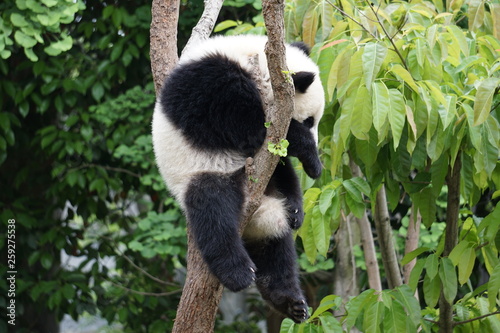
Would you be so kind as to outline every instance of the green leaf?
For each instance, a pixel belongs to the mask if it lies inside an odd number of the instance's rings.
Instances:
[[[430,248],[426,247],[421,247],[406,254],[401,261],[401,265],[403,266],[407,264],[417,257],[419,255],[430,250]]]
[[[368,306],[364,314],[364,320],[363,322],[364,332],[369,333],[374,332],[372,333],[377,333],[381,332],[381,323],[384,316],[385,311],[385,307],[383,302],[376,301]]]
[[[356,94],[352,111],[351,127],[350,130],[354,136],[361,140],[369,140],[369,132],[372,125],[372,114],[371,110],[372,104],[371,96],[368,90],[365,85],[360,85]]]
[[[448,257],[456,267],[460,262],[463,258],[462,259],[462,254],[465,250],[466,249],[472,247],[474,244],[471,242],[466,240],[462,240],[455,246],[451,252]]]
[[[451,304],[453,304],[455,298],[457,293],[457,277],[455,269],[452,262],[449,258],[441,258],[441,263],[439,266],[439,276],[441,280],[442,284],[443,292],[445,299]]]
[[[360,203],[363,203],[363,197],[358,187],[357,187],[352,179],[348,179],[343,181],[343,185],[346,190],[353,200]]]
[[[16,42],[24,48],[32,48],[38,42],[34,38],[27,35],[21,31],[19,30],[17,30],[14,35],[14,38]]]
[[[340,296],[334,295],[328,295],[322,299],[318,307],[313,313],[309,319],[309,321],[319,316],[325,312],[325,311],[339,307],[342,302],[342,300]]]
[[[406,330],[407,315],[402,305],[397,302],[393,302],[393,305],[385,311],[383,322],[383,333],[394,333],[405,332]]]
[[[214,29],[214,33],[215,31],[216,33],[230,28],[235,27],[238,25],[238,22],[237,22],[233,20],[226,20],[217,24]]]
[[[49,270],[52,266],[53,258],[51,254],[49,253],[43,253],[41,257],[40,261],[43,267],[47,270]]]
[[[298,232],[298,235],[301,237],[305,253],[308,260],[313,265],[316,261],[317,254],[317,250],[315,242],[312,228],[311,223],[312,217],[312,213],[306,213],[303,223],[301,227]]]
[[[441,283],[440,279],[438,275],[433,279],[431,279],[427,273],[424,277],[423,286],[424,299],[428,307],[434,308],[436,305],[439,299],[441,291]]]
[[[372,110],[373,118],[373,124],[378,133],[379,142],[384,139],[385,131],[384,127],[387,128],[387,118],[390,107],[389,91],[386,86],[383,82],[375,82],[372,86],[372,96],[373,112]]]
[[[398,64],[394,64],[390,69],[391,73],[392,72],[402,79],[414,92],[418,93],[419,89],[410,73],[403,67]]]
[[[499,295],[500,291],[500,264],[497,264],[494,269],[490,277],[490,279],[488,283],[488,292],[489,310],[493,312],[496,307],[497,297]]]
[[[336,189],[331,186],[328,186],[323,189],[319,198],[319,207],[321,214],[325,214],[330,207],[332,203],[333,198],[336,194]]]
[[[308,212],[316,205],[318,198],[319,197],[321,193],[321,189],[317,188],[309,188],[304,195],[304,203],[303,201],[304,207],[304,212]]]
[[[32,48],[24,48],[25,55],[26,55],[29,60],[33,62],[37,62],[39,59],[37,55],[34,52]],[[26,104],[28,104],[27,102]]]
[[[62,289],[62,294],[64,297],[65,298],[69,300],[73,300],[75,295],[75,290],[71,284],[65,284]]]
[[[427,258],[425,266],[426,271],[428,276],[432,279],[438,274],[439,261],[437,260],[439,259],[437,255],[433,253],[434,254],[429,255]]]
[[[100,101],[101,99],[104,95],[104,87],[100,82],[96,82],[92,87],[91,92],[93,97],[96,101]]]
[[[392,293],[392,294],[400,304],[404,306],[409,317],[415,326],[419,324],[421,319],[420,310],[420,305],[414,294],[414,291],[407,285],[402,285],[396,288],[396,292]]]
[[[462,253],[462,257],[458,264],[458,281],[462,286],[467,282],[469,278],[472,273],[476,259],[475,249],[472,247],[467,247]]]
[[[410,278],[408,282],[408,285],[414,293],[416,291],[420,278],[422,272],[425,265],[425,260],[423,259],[418,259],[410,274]]]
[[[332,313],[326,312],[328,313],[323,313],[319,318],[322,326],[323,332],[336,333],[343,333],[343,330],[341,325],[337,319],[333,317]]]
[[[363,292],[359,295],[351,299],[346,305],[347,316],[344,322],[345,326],[349,330],[353,327],[356,322],[358,318],[366,307],[369,306],[372,301],[377,301],[377,297],[375,294],[375,290],[369,289]]]
[[[390,103],[390,107],[389,111],[388,116],[389,121],[393,138],[393,144],[394,150],[397,150],[405,123],[406,113],[405,101],[403,96],[399,90],[395,89],[389,89]]]
[[[10,17],[11,21],[14,26],[20,27],[24,27],[29,25],[24,16],[18,13],[12,13]]]
[[[324,220],[322,216],[318,206],[314,206],[312,214],[311,226],[313,233],[313,237],[318,251],[322,256],[326,257],[328,249],[330,232],[329,231],[329,220]]]
[[[290,318],[286,318],[282,321],[280,329],[279,333],[293,333],[294,331],[295,323]]]
[[[483,0],[471,0],[469,3],[467,14],[468,18],[469,28],[470,31],[475,31],[479,29],[483,24],[485,22],[484,17],[485,13]]]
[[[437,207],[436,209],[436,197],[433,193],[432,188],[428,187],[421,191],[413,194],[411,197],[416,206],[419,210],[422,217],[422,221],[426,227],[430,227],[435,221]]]
[[[496,78],[488,78],[482,81],[477,89],[474,106],[474,126],[480,125],[485,122],[491,111],[492,100],[496,90],[500,84],[500,79]]]
[[[362,57],[363,72],[365,81],[365,84],[368,89],[371,89],[373,83],[379,72],[387,54],[387,49],[383,43],[369,43],[365,45],[364,50]]]

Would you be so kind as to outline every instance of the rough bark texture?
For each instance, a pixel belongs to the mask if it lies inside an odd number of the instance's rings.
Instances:
[[[446,223],[444,248],[442,256],[446,258],[457,244],[458,240],[458,221],[460,205],[460,182],[461,158],[459,154],[456,159],[455,164],[452,169],[450,166],[446,179],[448,188],[447,208]],[[453,333],[453,306],[444,297],[443,293],[441,293],[439,304],[440,317],[439,318],[439,333]],[[442,283],[446,283],[446,281],[442,281]]]
[[[379,265],[377,259],[375,245],[372,232],[372,227],[368,218],[366,210],[361,218],[355,218],[359,227],[361,239],[365,261],[367,268],[368,281],[370,288],[378,291],[382,290]],[[358,165],[350,158],[350,166],[353,177],[364,177]]]
[[[156,91],[159,91],[167,75],[178,61],[177,46],[177,31],[178,19],[180,0],[153,0],[152,5],[152,20],[150,30],[150,49],[151,67]]]
[[[385,270],[389,288],[391,289],[396,287],[402,285],[402,281],[401,274],[396,255],[393,239],[392,229],[390,225],[390,219],[387,206],[386,194],[384,184],[376,195],[375,214],[375,222],[384,268]]]
[[[254,158],[247,161],[247,172],[249,178],[258,181],[247,181],[248,187],[249,200],[246,204],[246,210],[241,226],[241,230],[259,205],[263,193],[280,157],[271,154],[267,149],[268,140],[276,144],[286,135],[293,111],[294,103],[293,97],[294,93],[293,85],[288,81],[283,71],[287,71],[284,42],[284,1],[275,1],[263,0],[263,13],[269,35],[269,41],[266,47],[266,52],[274,96],[274,103],[267,101],[264,106],[266,113],[266,120],[271,122],[266,141]],[[215,319],[223,288],[217,279],[210,273],[199,252],[188,229],[188,270],[186,282],[178,309],[173,331],[174,333],[197,332],[204,333],[213,331]],[[153,75],[156,91],[159,91],[166,76],[178,61],[176,41],[176,37],[178,18],[179,0],[153,0],[152,9],[151,40],[151,58]],[[193,31],[193,36],[187,44],[195,44],[200,40],[207,38],[211,31],[222,2],[218,0],[212,2],[207,0],[203,17]],[[254,56],[254,77],[259,78],[258,64]]]
[[[410,218],[407,233],[405,245],[405,255],[410,252],[415,251],[418,247],[419,236],[421,221],[421,216],[417,209],[415,205],[412,205]],[[416,263],[416,257],[403,267],[403,271],[404,283],[408,283],[410,278],[410,274]],[[416,293],[417,298],[419,293]]]
[[[334,281],[333,286],[334,290],[334,294],[342,297],[344,306],[349,301],[350,297],[355,296],[359,294],[359,289],[357,271],[354,258],[353,250],[353,246],[359,243],[359,229],[357,224],[353,215],[351,214],[341,220],[340,225],[334,237],[336,246],[336,257],[334,273]],[[335,316],[344,315],[346,311],[342,305],[342,308],[334,313]]]

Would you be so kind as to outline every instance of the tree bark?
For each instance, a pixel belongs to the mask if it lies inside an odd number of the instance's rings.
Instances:
[[[448,188],[447,209],[446,219],[445,240],[444,248],[442,256],[446,258],[457,244],[458,240],[458,221],[460,205],[460,182],[461,158],[458,154],[454,166],[449,169],[446,179]],[[453,306],[447,301],[441,292],[439,303],[440,316],[439,319],[439,333],[453,333]],[[446,283],[446,281],[442,281],[442,283]]]
[[[416,250],[418,247],[419,236],[421,221],[421,216],[414,204],[412,204],[410,218],[407,233],[405,245],[405,255],[410,252]],[[416,263],[416,257],[403,267],[403,272],[404,282],[407,284],[409,281],[411,272],[414,267]],[[416,293],[417,298],[419,293]]]
[[[390,225],[390,220],[387,205],[385,186],[383,185],[376,195],[375,212],[375,222],[384,268],[385,270],[389,288],[391,289],[402,285],[401,271],[398,264],[393,239],[392,229]]]
[[[359,243],[359,231],[353,215],[349,214],[348,216],[342,218],[338,229],[335,234],[336,254],[337,252],[334,273],[334,294],[342,297],[344,306],[348,301],[351,296],[355,296],[359,294],[359,287],[358,282],[357,269],[354,261],[353,246]],[[345,314],[345,310],[342,305],[342,308],[334,313],[336,316]]]
[[[183,53],[191,47],[209,37],[214,27],[217,18],[221,8],[223,4],[223,0],[204,0],[204,10],[200,19],[195,27],[193,28],[191,36],[188,41],[182,52]]]
[[[248,159],[246,168],[248,193],[245,212],[242,218],[240,231],[242,230],[260,204],[261,197],[280,158],[267,151],[267,142],[279,143],[286,136],[293,112],[294,104],[294,87],[287,79],[285,74],[288,70],[286,65],[284,39],[284,1],[263,0],[263,14],[269,38],[266,48],[266,53],[274,99],[273,101],[264,101],[264,109],[266,113],[266,120],[272,124],[268,129],[266,141],[253,159]],[[173,332],[213,332],[215,318],[223,287],[215,277],[210,273],[199,252],[189,229],[189,220],[188,223],[188,270],[186,282],[178,309]],[[151,40],[151,63],[156,92],[160,90],[166,76],[178,61],[176,41],[179,1],[175,0],[167,1],[153,0],[152,9]],[[215,2],[205,1],[206,7],[202,19],[193,31],[193,36],[187,44],[195,44],[200,40],[208,37],[211,31],[220,7],[221,1]],[[257,56],[251,57],[258,88],[261,82]]]
[[[368,219],[366,210],[361,218],[355,218],[359,227],[365,262],[367,267],[368,281],[370,288],[378,291],[382,290],[379,265],[376,255],[376,251],[372,231],[372,227]],[[351,157],[350,162],[350,166],[353,177],[364,177],[359,167]]]
[[[180,0],[153,0],[152,5],[152,20],[150,30],[150,50],[151,66],[156,92],[159,92],[164,81],[167,75],[178,62],[177,45],[177,30]]]

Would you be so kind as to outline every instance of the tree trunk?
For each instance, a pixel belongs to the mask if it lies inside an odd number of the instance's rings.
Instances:
[[[213,331],[218,307],[222,294],[223,288],[217,279],[209,272],[208,267],[203,260],[188,227],[188,259],[186,280],[174,324],[173,333],[177,332],[182,333],[186,332],[199,333],[204,333]]]
[[[334,294],[341,296],[345,305],[349,299],[349,297],[359,295],[359,290],[357,272],[352,249],[354,245],[359,243],[359,238],[356,242],[354,239],[359,237],[359,231],[351,213],[346,218],[341,220],[339,228],[335,234],[336,256],[336,262],[334,272]],[[343,308],[334,315],[343,315],[345,312]]]
[[[375,223],[384,267],[390,290],[391,289],[402,285],[401,273],[396,255],[393,239],[392,229],[390,223],[390,219],[387,206],[387,202],[385,190],[385,186],[383,185],[376,195],[375,212]]]
[[[364,215],[360,218],[354,217],[359,227],[360,234],[367,271],[369,287],[380,292],[382,289],[380,271],[376,254],[375,245],[372,232],[372,228],[365,209]],[[353,177],[364,177],[359,167],[351,157],[350,160],[350,166]]]
[[[411,211],[407,233],[405,245],[405,255],[417,249],[418,248],[419,234],[421,222],[421,216],[418,210],[414,204],[412,204]],[[416,263],[416,258],[415,258],[404,266],[403,269],[404,282],[407,283],[409,282],[411,272],[414,267]]]
[[[150,30],[150,50],[151,66],[156,92],[159,92],[164,81],[167,75],[178,62],[177,45],[177,30],[180,0],[153,0],[152,5],[152,20]]]
[[[294,89],[292,83],[288,82],[286,76],[287,69],[285,57],[284,34],[284,0],[271,1],[263,0],[263,14],[270,41],[266,45],[266,54],[273,92],[274,100],[270,101],[264,100],[264,109],[266,113],[266,121],[270,121],[271,125],[268,129],[267,138],[262,147],[254,158],[247,161],[246,171],[249,179],[258,181],[247,181],[248,192],[245,213],[242,218],[240,231],[242,230],[258,206],[263,193],[280,157],[271,154],[267,149],[267,142],[279,143],[281,139],[286,137],[294,106]],[[177,317],[174,324],[173,332],[209,332],[213,331],[216,313],[223,289],[218,280],[210,273],[197,248],[193,238],[188,229],[188,269],[187,278],[177,312]],[[178,61],[177,54],[176,37],[178,17],[179,0],[164,1],[158,0],[153,0],[152,9],[151,40],[151,54],[152,68],[156,91],[159,92],[167,74]],[[212,29],[215,21],[213,14],[217,15],[219,6],[205,0],[206,7],[202,19],[205,27],[197,26],[193,31],[195,42],[208,36]],[[248,57],[252,63],[253,75],[259,88],[261,79],[257,57]],[[209,11],[211,16],[207,17]]]
[[[452,169],[450,166],[446,179],[448,188],[447,208],[446,223],[444,248],[442,256],[446,258],[457,244],[458,240],[458,221],[460,205],[460,182],[461,158],[459,154]],[[441,294],[439,304],[440,315],[439,320],[439,333],[453,333],[453,309],[452,304],[448,303],[442,292]],[[446,281],[442,281],[442,283],[446,283]]]

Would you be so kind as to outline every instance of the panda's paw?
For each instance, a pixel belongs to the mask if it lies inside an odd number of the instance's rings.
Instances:
[[[237,292],[247,288],[256,280],[256,269],[253,263],[238,268],[236,267],[230,270],[227,270],[227,273],[218,276],[220,282],[228,289],[233,292]]]
[[[299,203],[294,205],[291,205],[288,209],[288,221],[291,228],[291,229],[296,230],[300,228],[303,222],[304,218],[304,212],[302,206],[302,202]]]
[[[301,323],[309,318],[308,311],[308,306],[302,293],[290,293],[288,290],[286,293],[278,292],[271,293],[268,299],[273,307],[278,311],[285,315],[297,323]]]
[[[290,302],[288,312],[287,314],[294,322],[299,323],[303,322],[309,318],[308,311],[308,306],[305,300],[306,299],[301,299],[294,301]]]

